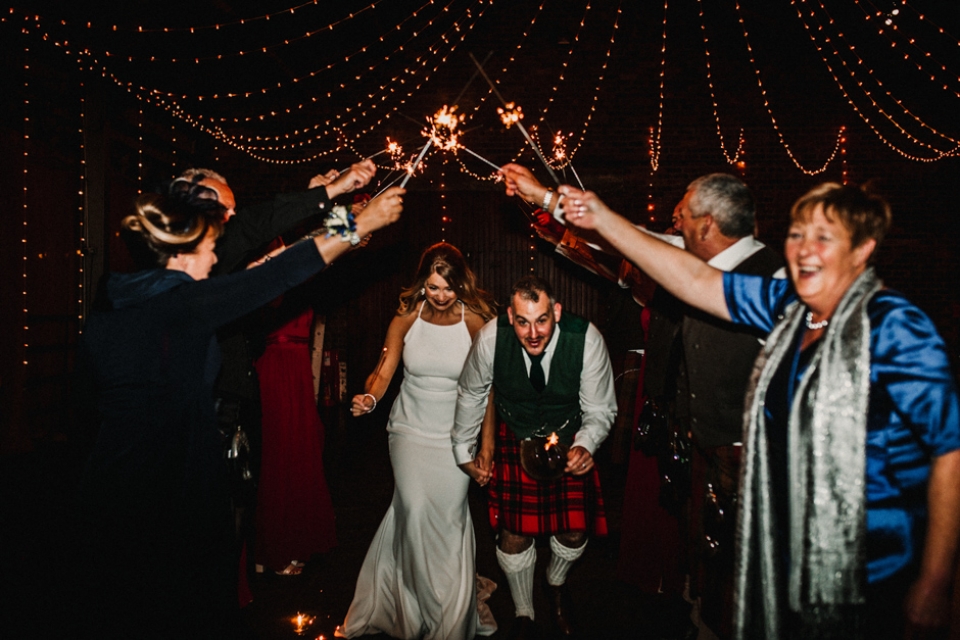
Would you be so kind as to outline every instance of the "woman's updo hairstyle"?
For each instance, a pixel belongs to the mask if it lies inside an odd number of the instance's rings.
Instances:
[[[176,178],[160,193],[144,193],[135,200],[136,214],[125,217],[121,223],[123,229],[133,232],[153,256],[155,266],[165,267],[169,259],[179,254],[193,253],[212,228],[216,237],[221,234],[225,207],[218,202],[216,191],[199,184],[204,176],[198,175],[190,179]]]

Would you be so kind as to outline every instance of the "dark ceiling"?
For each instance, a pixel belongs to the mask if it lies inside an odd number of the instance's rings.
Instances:
[[[481,77],[468,84],[474,70],[470,54],[482,59],[505,99],[521,104],[529,129],[570,134],[568,145],[586,164],[602,163],[613,141],[632,146],[634,155],[646,161],[653,133],[691,124],[690,113],[699,113],[703,138],[735,149],[740,127],[774,126],[803,151],[806,131],[858,124],[911,155],[927,158],[956,149],[960,128],[954,115],[960,94],[960,11],[955,0],[862,1],[675,0],[671,2],[624,0],[346,0],[338,1],[215,0],[154,2],[68,2],[49,0],[17,5],[5,18],[11,23],[22,21],[29,34],[58,44],[66,62],[104,75],[116,85],[258,159],[305,161],[350,148],[367,155],[384,148],[386,136],[405,143],[410,155],[420,147],[424,120],[445,104],[456,104],[468,118],[462,144],[500,163],[525,149],[522,136],[499,123],[495,100]],[[483,163],[465,157],[472,171],[487,172]]]

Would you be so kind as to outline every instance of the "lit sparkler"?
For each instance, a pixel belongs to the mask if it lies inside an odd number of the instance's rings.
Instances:
[[[529,133],[523,125],[521,121],[520,112],[520,107],[506,101],[500,93],[493,82],[486,73],[481,65],[471,53],[470,55],[471,59],[494,93],[503,105],[503,110],[497,108],[503,116],[504,110],[509,111],[516,108],[517,114],[516,120],[511,114],[509,126],[515,124],[528,142],[536,155],[540,160],[555,183],[560,186],[560,181],[542,153],[539,147],[533,140]]]
[[[519,125],[519,121],[523,119],[524,116],[521,107],[512,102],[505,104],[503,108],[497,108],[497,111],[500,115],[502,123],[508,128],[515,124]]]
[[[442,109],[436,113],[430,121],[431,127],[423,131],[423,135],[431,139],[432,143],[439,149],[450,151],[455,151],[458,146],[458,138],[457,127],[464,121],[464,116],[455,114],[457,106],[449,107],[444,105]]]
[[[556,446],[559,442],[559,438],[555,432],[553,432],[547,438],[544,447],[545,450],[549,450],[552,446]]]
[[[403,151],[403,147],[397,141],[393,141],[387,136],[387,148],[385,150],[393,161],[395,167],[399,169],[402,165],[402,161],[404,156]]]

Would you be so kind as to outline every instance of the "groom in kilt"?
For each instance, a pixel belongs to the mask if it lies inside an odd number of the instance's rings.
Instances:
[[[558,632],[573,636],[569,597],[565,585],[567,573],[584,551],[590,533],[605,535],[607,530],[599,481],[593,455],[608,433],[615,416],[616,406],[612,368],[602,336],[591,322],[562,310],[546,280],[528,275],[513,285],[508,313],[489,322],[477,335],[460,378],[458,406],[452,436],[455,459],[467,471],[474,463],[477,438],[492,385],[499,421],[493,471],[488,487],[491,525],[499,534],[497,559],[507,578],[517,615],[508,638],[534,637],[533,577],[536,558],[535,537],[548,536],[552,554],[546,573],[545,589]]]

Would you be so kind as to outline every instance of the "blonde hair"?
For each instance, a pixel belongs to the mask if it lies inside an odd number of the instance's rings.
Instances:
[[[193,252],[211,230],[218,238],[222,230],[223,205],[198,191],[206,188],[193,185],[199,188],[179,189],[168,195],[153,193],[141,194],[135,201],[136,213],[121,220],[121,227],[134,233],[153,255],[157,266],[164,267],[174,255]]]
[[[441,242],[428,247],[422,254],[414,282],[401,292],[397,315],[406,315],[415,310],[419,302],[425,298],[424,285],[431,274],[436,273],[447,282],[467,308],[486,320],[492,319],[496,314],[495,303],[491,295],[478,287],[475,274],[467,265],[462,253],[453,245]]]

